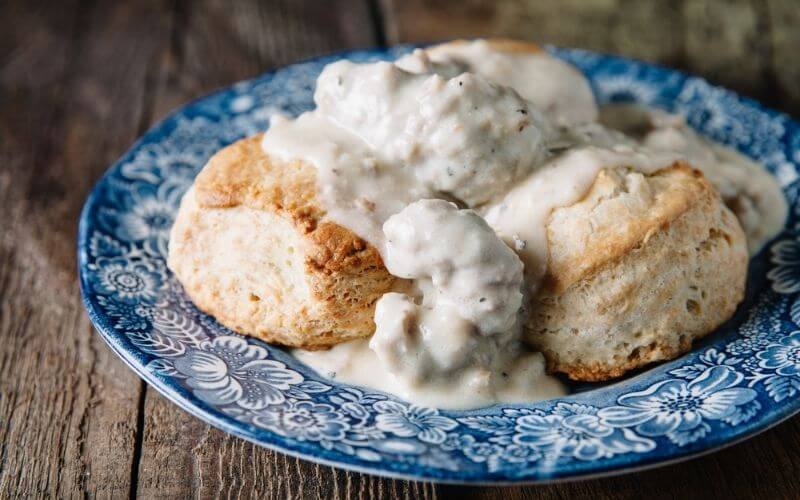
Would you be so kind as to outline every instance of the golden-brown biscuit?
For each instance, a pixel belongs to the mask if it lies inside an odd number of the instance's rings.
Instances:
[[[690,349],[692,341],[708,333],[731,317],[744,294],[748,257],[746,238],[736,217],[722,202],[717,192],[701,174],[685,165],[678,165],[647,175],[618,168],[603,171],[583,199],[574,205],[553,210],[548,225],[550,260],[547,280],[531,303],[527,338],[534,347],[546,355],[549,370],[566,373],[571,379],[592,381],[607,380],[652,362],[673,358]]]
[[[215,154],[198,176],[193,187],[184,197],[170,237],[168,264],[197,306],[231,329],[275,343],[312,349],[370,335],[374,329],[372,317],[376,300],[391,287],[395,279],[386,270],[376,249],[345,228],[326,220],[316,197],[315,167],[299,161],[287,163],[271,161],[261,149],[260,135],[238,141]]]

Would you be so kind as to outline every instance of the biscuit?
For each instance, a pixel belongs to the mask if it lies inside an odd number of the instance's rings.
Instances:
[[[673,358],[690,349],[692,341],[707,334],[732,316],[744,294],[748,257],[746,238],[736,216],[725,206],[716,190],[698,171],[681,164],[648,175],[617,168],[602,171],[589,192],[576,204],[554,210],[547,225],[550,254],[549,270],[543,286],[532,300],[526,338],[534,348],[544,352],[550,372],[563,372],[574,380],[595,381],[606,380],[653,362]]]
[[[314,349],[373,334],[374,304],[396,281],[385,268],[377,250],[347,229],[327,220],[316,198],[315,167],[302,161],[284,162],[271,161],[262,150],[259,135],[238,141],[215,154],[198,176],[193,187],[184,197],[170,237],[168,265],[197,306],[231,329],[278,344]]]

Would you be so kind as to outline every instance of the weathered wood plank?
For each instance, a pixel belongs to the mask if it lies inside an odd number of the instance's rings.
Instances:
[[[306,58],[352,47],[367,47],[375,44],[375,30],[371,23],[365,0],[338,0],[326,2],[324,8],[312,0],[300,1],[284,0],[269,2],[246,1],[234,2],[211,0],[187,3],[183,0],[178,0],[177,6],[179,33],[173,41],[172,51],[165,55],[166,67],[157,92],[156,117],[160,118],[174,108],[191,99],[240,80],[253,77],[270,69]]]
[[[159,3],[85,5],[81,2],[65,2],[56,6],[46,2],[2,2],[0,48],[0,215],[0,404],[0,497],[58,497],[91,496],[118,497],[128,495],[135,436],[139,381],[105,346],[91,328],[78,295],[75,267],[75,238],[79,210],[94,180],[137,135],[147,69],[154,49],[165,32]]]
[[[427,0],[383,0],[384,17],[387,23],[386,32],[390,42],[431,41],[462,37],[480,37],[501,36],[518,38],[570,47],[580,47],[607,52],[612,51],[635,57],[661,62],[672,62],[682,51],[682,15],[677,2],[639,2],[631,0],[500,0],[495,2],[485,1]]]
[[[771,38],[771,73],[770,77],[775,79],[776,93],[780,100],[779,106],[787,111],[793,114],[795,118],[800,118],[800,59],[797,54],[800,49],[800,6],[795,0],[770,0],[762,4],[767,10],[767,24]]]
[[[138,491],[142,498],[174,498],[178,497],[213,498],[350,498],[372,499],[389,498],[436,498],[436,492],[430,484],[386,479],[331,468],[265,449],[210,427],[194,417],[178,409],[155,391],[149,390],[147,394],[145,436]]]
[[[717,0],[687,1],[684,6],[684,13],[686,25],[686,69],[707,78],[714,83],[723,85],[748,95],[772,101],[764,76],[770,64],[770,35],[763,31],[766,27],[757,2],[749,0],[721,1]]]

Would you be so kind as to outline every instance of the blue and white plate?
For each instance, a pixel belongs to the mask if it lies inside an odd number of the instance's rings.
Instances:
[[[349,386],[322,378],[277,347],[237,335],[197,309],[165,266],[168,234],[182,195],[211,154],[233,141],[266,129],[272,112],[294,115],[311,108],[315,80],[324,65],[342,57],[360,61],[394,58],[412,49],[405,46],[386,50],[355,51],[296,64],[235,85],[183,107],[147,132],[100,180],[87,201],[81,217],[78,244],[81,293],[91,318],[103,338],[142,378],[182,408],[217,427],[258,444],[326,464],[378,474],[439,481],[495,483],[524,482],[610,473],[681,459],[730,444],[767,428],[800,411],[800,227],[798,221],[800,126],[790,118],[695,77],[640,62],[573,49],[548,49],[576,65],[587,74],[600,101],[635,101],[684,114],[696,129],[763,162],[778,178],[792,209],[785,230],[751,262],[747,297],[734,318],[684,356],[610,385],[579,384],[571,396],[530,404],[506,404],[470,411],[449,411],[417,407],[375,390]]]

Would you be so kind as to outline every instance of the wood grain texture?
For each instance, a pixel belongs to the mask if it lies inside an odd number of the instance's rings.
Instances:
[[[430,41],[462,37],[505,36],[570,47],[580,47],[607,52],[616,52],[635,57],[669,63],[679,60],[683,51],[683,18],[680,2],[644,2],[633,0],[502,0],[495,1],[456,0],[381,0],[387,25],[386,32],[390,43],[413,41]]]
[[[392,498],[424,499],[435,498],[436,493],[432,485],[425,483],[391,480],[368,475],[358,474],[313,463],[260,447],[222,432],[181,411],[159,394],[151,390],[147,393],[145,435],[138,493],[144,498],[333,498],[387,499]]]
[[[324,9],[314,0],[283,0],[267,2],[252,0],[229,2],[222,0],[202,0],[196,1],[178,0],[175,4],[176,28],[170,49],[163,56],[163,64],[155,102],[156,120],[177,106],[218,88],[298,60],[349,48],[374,46],[376,33],[365,1],[341,0],[326,1]]]
[[[686,43],[686,68],[690,71],[749,95],[757,95],[763,98],[767,93],[767,83],[763,77],[771,63],[769,55],[771,40],[764,28],[765,18],[755,2],[748,0],[734,0],[726,2],[706,1],[687,1],[684,8]]]
[[[152,2],[88,5],[81,2],[65,2],[55,8],[49,3],[2,2],[2,64],[0,72],[0,225],[0,454],[0,497],[63,497],[84,496],[118,497],[128,495],[136,431],[137,403],[142,384],[93,333],[79,297],[76,283],[75,246],[78,214],[91,185],[107,166],[140,132],[149,61],[166,35],[160,3]]]
[[[350,47],[466,36],[508,36],[624,54],[690,70],[791,112],[800,113],[799,7],[795,0],[685,0],[672,2],[625,0],[407,0],[257,1],[190,0],[117,2],[18,0],[0,2],[0,497],[124,497],[132,493],[142,498],[495,498],[507,500],[527,498],[795,498],[800,490],[800,419],[791,420],[754,439],[694,461],[619,477],[531,487],[473,488],[384,479],[322,466],[267,450],[218,431],[177,408],[141,382],[93,333],[77,293],[74,242],[78,213],[92,184],[141,132],[173,108],[214,89],[293,61]]]
[[[679,0],[666,2],[630,0],[381,0],[389,42],[428,41],[459,37],[490,36],[509,36],[558,45],[610,52],[668,65],[704,76],[714,83],[725,86],[779,108],[796,113],[800,110],[800,66],[795,55],[800,46],[800,5],[794,0]]]
[[[762,10],[765,6],[767,16],[762,24],[767,30],[771,43],[771,67],[767,77],[774,82],[774,91],[777,103],[782,109],[792,114],[796,119],[800,114],[800,63],[798,63],[798,52],[800,48],[800,6],[797,2],[784,0],[770,0],[762,4]]]

